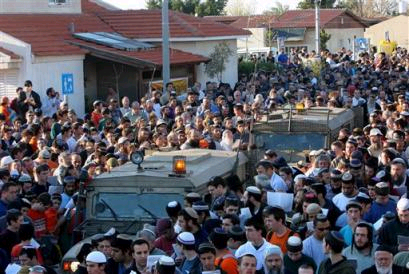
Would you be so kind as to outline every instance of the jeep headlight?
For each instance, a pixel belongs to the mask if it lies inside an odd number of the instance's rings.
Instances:
[[[63,271],[66,272],[72,272],[72,273],[76,271],[79,268],[77,267],[81,264],[77,261],[66,261],[64,262],[63,263]]]

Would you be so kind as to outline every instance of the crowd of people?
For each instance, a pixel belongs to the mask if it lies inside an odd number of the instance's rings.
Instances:
[[[17,89],[15,98],[1,97],[0,108],[0,231],[0,273],[56,273],[52,266],[60,263],[62,255],[75,243],[74,229],[84,217],[82,212],[76,212],[80,179],[88,181],[97,176],[127,162],[133,151],[156,150],[162,151],[191,149],[244,150],[257,148],[251,137],[251,125],[263,115],[278,108],[302,104],[305,109],[315,106],[333,108],[363,108],[365,125],[351,129],[343,128],[331,146],[310,152],[308,160],[291,167],[277,151],[267,150],[255,167],[254,185],[244,185],[234,176],[227,179],[215,176],[207,185],[208,194],[187,193],[183,205],[171,200],[163,213],[169,216],[147,225],[135,236],[112,233],[97,235],[79,249],[75,273],[106,274],[145,273],[250,273],[343,273],[378,273],[382,274],[409,273],[409,201],[406,196],[409,184],[409,56],[406,49],[397,48],[391,56],[380,53],[361,53],[354,58],[352,52],[342,49],[336,53],[325,51],[318,53],[293,49],[288,53],[281,51],[275,59],[270,56],[266,61],[277,62],[277,69],[271,72],[259,71],[250,75],[241,75],[234,87],[224,83],[207,82],[204,88],[197,82],[182,95],[177,94],[172,83],[167,83],[163,90],[153,90],[138,101],[131,102],[128,97],[119,98],[116,90],[110,89],[106,100],[93,101],[93,111],[80,118],[51,86],[43,98],[33,90],[33,83],[27,79],[23,88]],[[288,193],[295,200],[290,211],[266,204],[268,192]],[[160,256],[152,264],[152,255]]]

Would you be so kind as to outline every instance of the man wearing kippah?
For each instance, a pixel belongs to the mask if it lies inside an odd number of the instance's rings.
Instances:
[[[404,236],[409,237],[409,198],[401,198],[397,204],[397,218],[387,223],[380,228],[378,235],[378,243],[381,245],[388,246],[392,250],[394,254],[401,251],[409,251],[409,244],[405,243],[399,243],[398,238],[400,236]]]
[[[326,234],[323,243],[324,253],[328,254],[328,258],[321,262],[317,274],[356,274],[355,268],[351,262],[347,261],[347,259],[342,255],[342,251],[345,243],[342,234],[336,231],[331,231]]]
[[[407,273],[407,270],[404,270],[404,268],[394,264],[393,261],[393,250],[386,246],[381,245],[376,249],[375,254],[375,264],[372,266],[362,271],[362,274],[370,274],[375,273],[384,274]]]

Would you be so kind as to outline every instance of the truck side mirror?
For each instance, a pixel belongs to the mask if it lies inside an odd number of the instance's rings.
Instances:
[[[95,205],[95,209],[97,213],[102,213],[106,210],[106,206],[102,203],[100,202]]]

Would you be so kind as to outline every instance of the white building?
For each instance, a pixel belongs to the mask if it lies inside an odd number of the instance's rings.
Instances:
[[[0,96],[14,97],[16,88],[23,85],[25,80],[30,79],[33,83],[33,89],[44,98],[46,89],[53,86],[60,93],[64,90],[72,93],[66,96],[70,106],[81,115],[94,99],[104,99],[110,86],[118,91],[120,96],[129,96],[131,100],[140,98],[146,93],[150,80],[161,80],[162,53],[161,48],[161,10],[121,11],[96,0],[0,0]],[[236,40],[249,34],[246,31],[207,20],[171,11],[169,15],[170,33],[170,48],[171,78],[184,78],[191,86],[196,80],[203,84],[210,79],[204,72],[204,63],[209,61],[208,57],[218,43],[226,41],[236,53]],[[232,56],[225,67],[229,68],[223,75],[223,81],[234,85],[237,80],[237,56]],[[118,48],[115,44],[120,39],[125,39],[126,45]],[[68,88],[62,82],[72,78],[73,86]],[[113,40],[109,37],[115,33]]]

